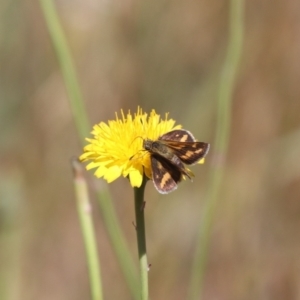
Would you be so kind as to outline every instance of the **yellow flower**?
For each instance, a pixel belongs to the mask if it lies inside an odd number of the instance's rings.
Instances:
[[[172,119],[168,119],[168,114],[165,115],[165,119],[161,119],[159,115],[153,109],[150,114],[143,113],[141,108],[139,108],[133,117],[129,111],[126,116],[121,109],[121,118],[116,114],[116,120],[110,120],[107,124],[102,122],[94,126],[92,133],[94,138],[86,140],[90,143],[84,147],[84,153],[78,158],[82,161],[92,161],[86,166],[87,170],[97,168],[94,174],[99,178],[103,177],[109,183],[121,176],[125,177],[129,177],[130,182],[133,187],[141,187],[144,172],[148,178],[152,178],[150,155],[148,151],[143,151],[143,140],[146,139],[156,140],[162,135],[174,129],[181,129],[180,125],[174,126],[176,122]]]

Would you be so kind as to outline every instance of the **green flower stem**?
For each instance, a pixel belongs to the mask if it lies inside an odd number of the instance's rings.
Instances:
[[[98,200],[99,205],[101,209],[104,222],[111,242],[113,246],[115,252],[118,258],[119,264],[123,273],[128,286],[134,299],[137,300],[140,298],[139,295],[137,273],[132,257],[129,251],[123,235],[120,228],[109,193],[105,190],[97,192]]]
[[[59,61],[60,67],[65,83],[67,91],[69,97],[70,105],[76,126],[78,132],[82,142],[84,142],[86,137],[90,130],[90,127],[87,115],[85,109],[83,100],[75,70],[69,49],[67,43],[65,36],[61,27],[57,13],[54,4],[52,0],[40,0],[40,3],[51,39]]]
[[[218,94],[217,127],[215,142],[213,146],[216,155],[220,161],[215,164],[211,169],[208,180],[209,180],[207,195],[207,201],[203,216],[203,220],[200,226],[199,236],[195,256],[193,267],[188,300],[201,299],[205,272],[206,268],[211,235],[211,231],[217,207],[217,203],[220,197],[220,191],[225,171],[225,166],[224,162],[227,155],[230,136],[230,129],[232,98],[239,67],[242,51],[244,24],[243,20],[244,16],[244,0],[230,0],[229,38],[227,52],[224,64],[221,73],[220,84]]]
[[[40,0],[40,4],[43,12],[46,23],[60,66],[68,93],[71,108],[73,116],[80,139],[83,146],[85,145],[85,138],[90,130],[89,122],[80,90],[78,81],[75,70],[68,47],[65,36],[61,27],[55,7],[52,0]],[[138,299],[136,272],[134,263],[117,219],[107,187],[98,193],[98,197],[104,222],[113,248],[115,252],[120,266],[134,299]]]
[[[74,173],[74,183],[77,201],[77,209],[80,221],[81,228],[83,236],[86,254],[89,273],[91,289],[92,299],[95,300],[103,300],[102,290],[102,286],[100,270],[100,264],[98,260],[97,248],[95,235],[92,218],[92,209],[91,204],[89,200],[87,185],[84,178],[82,174],[82,168],[80,163],[75,159],[72,161],[72,165]]]
[[[140,282],[141,300],[148,300],[149,295],[148,290],[148,268],[149,268],[147,260],[146,241],[145,231],[144,208],[145,208],[144,195],[145,186],[147,181],[144,176],[143,182],[140,188],[134,188],[135,208],[136,224],[136,228],[138,248],[139,259],[140,271]]]

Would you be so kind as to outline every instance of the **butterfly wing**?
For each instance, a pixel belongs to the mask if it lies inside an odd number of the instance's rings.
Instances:
[[[197,163],[201,159],[206,156],[209,150],[210,145],[206,143],[202,142],[197,142],[193,136],[189,131],[185,130],[174,130],[167,133],[162,136],[158,139],[165,143],[168,147],[172,149],[174,154],[184,163],[189,165]]]
[[[188,131],[183,129],[177,129],[179,130],[174,130],[166,133],[160,137],[159,136],[159,140],[169,141],[186,142],[194,142],[196,141],[194,137],[191,132]]]
[[[172,164],[162,157],[154,154],[151,156],[152,176],[153,182],[155,187],[160,193],[165,194],[171,192],[177,188],[177,184],[182,178],[182,174],[179,168]]]

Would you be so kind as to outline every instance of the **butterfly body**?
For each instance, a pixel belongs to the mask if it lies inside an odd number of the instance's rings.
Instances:
[[[190,132],[182,129],[183,130],[173,130],[163,135],[154,141],[149,139],[144,140],[143,145],[144,149],[148,151],[151,155],[152,178],[155,186],[158,191],[163,194],[171,192],[177,188],[177,183],[181,181],[182,177],[186,176],[191,179],[194,175],[190,170],[185,167],[185,164],[191,165],[196,163],[208,153],[209,149],[209,144],[202,142],[197,142]]]

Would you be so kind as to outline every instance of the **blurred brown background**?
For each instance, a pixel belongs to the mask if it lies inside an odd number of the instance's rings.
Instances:
[[[300,299],[300,83],[300,2],[296,0],[267,0],[263,1],[245,1],[245,30],[243,54],[239,76],[234,94],[230,151],[213,231],[204,291],[204,299]],[[0,299],[10,300],[53,299],[90,299],[83,244],[75,207],[70,158],[82,152],[71,114],[63,81],[39,5],[37,1],[6,1],[0,3],[0,198]],[[90,119],[92,124],[114,118],[114,112],[121,109],[135,111],[138,104],[147,111],[153,108],[162,115],[167,112],[200,140],[212,143],[215,135],[217,90],[228,37],[229,1],[168,1],[154,0],[150,1],[58,0],[56,4],[73,56]],[[152,267],[149,275],[151,299],[160,300],[170,299],[185,300],[197,232],[201,220],[209,168],[214,161],[214,144],[204,166],[193,167],[196,177],[195,182],[184,181],[177,191],[166,196],[158,194],[151,183],[147,184],[146,195],[147,204],[146,218],[148,253]],[[106,299],[131,299],[107,237],[93,192],[91,190]],[[120,179],[109,186],[120,221],[135,259],[137,255],[134,227],[133,192],[125,179]]]

